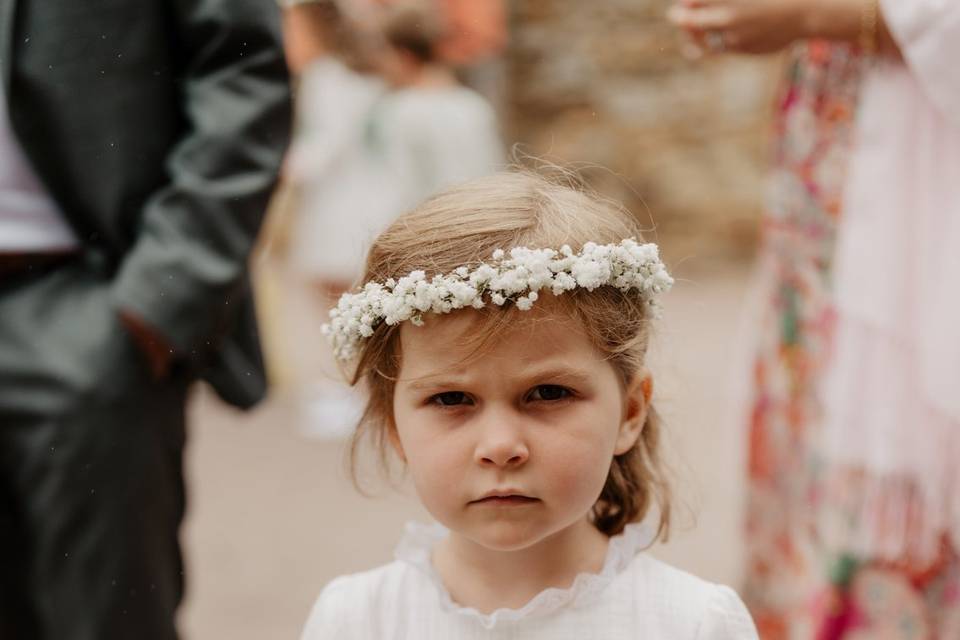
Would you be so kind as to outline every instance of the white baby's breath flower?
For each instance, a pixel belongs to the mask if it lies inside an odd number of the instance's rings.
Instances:
[[[477,287],[487,286],[491,280],[497,276],[497,271],[491,266],[487,264],[483,264],[471,273],[468,280],[472,286]]]
[[[566,291],[570,291],[576,287],[576,280],[569,274],[565,272],[559,272],[554,278],[552,288],[554,295],[559,295]]]

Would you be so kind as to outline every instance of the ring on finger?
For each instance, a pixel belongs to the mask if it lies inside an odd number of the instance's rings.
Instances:
[[[704,42],[708,50],[714,53],[719,53],[724,52],[727,48],[726,36],[724,32],[719,30],[709,30],[704,35]]]

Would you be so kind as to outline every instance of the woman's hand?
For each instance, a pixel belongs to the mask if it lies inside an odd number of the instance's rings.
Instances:
[[[878,0],[676,0],[676,4],[668,12],[669,19],[687,32],[701,52],[718,53],[726,52],[760,54],[779,51],[799,39],[820,38],[862,45],[864,19],[872,5],[876,21],[872,38],[875,51],[898,60],[902,56],[884,18]]]
[[[671,21],[686,31],[700,48],[710,53],[733,52],[759,54],[779,51],[797,40],[810,36],[811,13],[816,11],[820,3],[815,0],[680,0],[669,11],[668,16]],[[836,0],[843,3],[849,0]]]

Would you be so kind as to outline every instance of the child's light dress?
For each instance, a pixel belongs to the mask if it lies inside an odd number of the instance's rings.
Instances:
[[[358,73],[332,56],[314,62],[306,69],[301,82],[297,106],[298,130],[291,148],[288,163],[288,178],[299,188],[297,208],[290,245],[290,261],[298,272],[312,278],[351,282],[361,274],[366,250],[376,235],[394,219],[402,207],[381,151],[370,144],[368,130],[375,107],[386,92],[386,86],[374,76]]]
[[[569,589],[545,589],[519,610],[500,609],[488,615],[454,604],[429,560],[436,544],[448,534],[442,526],[411,523],[396,551],[394,562],[369,571],[337,578],[325,587],[314,607],[301,640],[390,639],[394,640],[469,639],[581,640],[585,638],[680,640],[755,640],[757,636],[753,622],[737,594],[729,587],[713,584],[666,565],[643,552],[652,537],[650,527],[641,524],[629,525],[623,534],[611,538],[603,568],[598,574],[580,574]]]
[[[397,188],[396,197],[400,206],[399,214],[442,189],[504,169],[505,159],[495,111],[487,100],[474,90],[458,85],[442,86],[410,87],[390,92],[376,105],[371,124],[371,144],[384,159],[393,184]]]

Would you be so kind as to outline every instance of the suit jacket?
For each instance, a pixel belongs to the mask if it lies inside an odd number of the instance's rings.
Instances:
[[[161,333],[229,403],[249,407],[264,395],[265,380],[246,265],[290,134],[290,96],[280,37],[278,7],[270,0],[0,0],[0,67],[8,98],[11,125],[34,169],[76,231],[87,254],[108,270],[114,304],[134,312]]]

